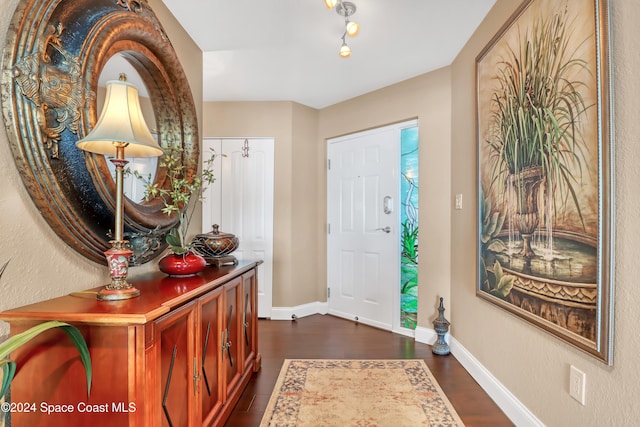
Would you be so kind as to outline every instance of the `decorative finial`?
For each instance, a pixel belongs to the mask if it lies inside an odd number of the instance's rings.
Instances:
[[[449,346],[445,340],[445,336],[448,331],[450,324],[450,322],[445,319],[444,314],[445,308],[444,310],[443,299],[444,298],[440,297],[439,308],[438,307],[439,315],[433,322],[435,330],[437,334],[437,338],[436,342],[432,345],[432,353],[439,355],[448,355],[450,352]]]

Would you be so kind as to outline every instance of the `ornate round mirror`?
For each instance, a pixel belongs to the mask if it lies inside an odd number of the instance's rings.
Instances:
[[[114,223],[115,184],[104,156],[85,153],[76,147],[76,142],[88,133],[97,120],[97,98],[101,73],[114,57],[126,62],[136,73],[148,95],[153,117],[149,127],[156,132],[161,147],[181,146],[187,178],[195,176],[198,163],[198,142],[196,110],[187,81],[176,54],[161,25],[146,1],[120,0],[22,0],[14,13],[4,53],[2,75],[2,111],[15,161],[24,183],[36,205],[50,225],[63,240],[83,255],[99,263],[105,263],[103,252],[109,248],[110,233]],[[135,244],[133,264],[151,260],[165,247],[164,236],[178,221],[162,213],[162,201],[124,198],[125,237]],[[159,185],[166,185],[166,171],[158,168],[152,178]]]

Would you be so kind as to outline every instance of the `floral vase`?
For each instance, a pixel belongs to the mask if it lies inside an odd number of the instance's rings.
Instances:
[[[171,253],[161,258],[158,264],[161,271],[166,274],[173,277],[179,277],[192,276],[205,269],[207,264],[204,258],[201,256],[192,252],[186,252],[188,253],[178,255],[173,253]]]

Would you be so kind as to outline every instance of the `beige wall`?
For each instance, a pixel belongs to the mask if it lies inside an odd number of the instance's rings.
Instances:
[[[0,196],[0,263],[11,260],[0,282],[0,310],[4,310],[80,290],[105,284],[109,281],[106,267],[85,259],[62,241],[52,230],[40,214],[23,185],[10,149],[5,127],[0,128],[0,182],[4,183]],[[161,0],[151,0],[150,4],[161,21],[179,56],[191,87],[199,118],[202,118],[202,53],[170,13]],[[8,27],[18,0],[0,0],[0,46],[5,46]],[[154,264],[131,268],[131,276],[146,268],[156,268]],[[8,325],[0,321],[0,337],[8,333]]]
[[[321,279],[324,266],[317,259],[322,259],[323,249],[322,242],[325,235],[325,228],[322,222],[324,209],[318,191],[324,157],[324,152],[317,142],[318,111],[298,104],[294,104],[293,115],[293,140],[292,175],[291,196],[295,207],[292,225],[292,261],[294,266],[303,266],[297,270],[289,287],[285,292],[296,294],[296,288],[311,284],[306,292],[308,296],[306,300],[298,300],[297,304],[318,301],[324,301],[326,297],[326,285]],[[288,300],[293,301],[293,297]]]
[[[637,23],[640,18],[640,3],[634,0],[610,0],[611,10],[615,103],[615,194],[616,204],[615,225],[617,232],[615,247],[615,341],[613,367],[608,367],[595,359],[475,296],[475,210],[471,208],[453,212],[451,229],[452,265],[451,295],[453,307],[451,318],[453,336],[526,406],[543,422],[550,426],[622,426],[637,425],[640,414],[637,398],[640,394],[640,375],[637,370],[640,351],[640,336],[637,329],[640,296],[637,280],[640,275],[637,237],[640,233],[640,224],[636,218],[640,205],[637,191],[639,174],[637,166],[640,162],[639,123],[636,116],[640,110],[640,81],[636,75],[640,65],[640,57],[637,53]],[[475,205],[476,177],[474,95],[474,71],[475,57],[508,18],[519,2],[499,0],[487,18],[452,65],[452,158],[452,193],[462,193]],[[570,364],[586,372],[586,406],[581,405],[568,395],[568,376]]]

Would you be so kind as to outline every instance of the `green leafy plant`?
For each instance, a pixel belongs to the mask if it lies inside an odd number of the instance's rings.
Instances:
[[[512,275],[505,273],[500,263],[496,261],[493,266],[493,268],[486,271],[486,281],[483,281],[483,290],[493,295],[502,299],[506,299],[513,287],[516,277]]]
[[[61,328],[70,339],[78,350],[84,367],[87,380],[87,395],[90,395],[92,380],[92,367],[90,355],[85,339],[76,327],[67,323],[56,321],[48,321],[32,327],[23,332],[9,338],[0,344],[0,366],[2,374],[2,380],[0,384],[0,399],[5,396],[13,380],[16,370],[16,363],[9,358],[10,353],[27,343],[40,334],[50,329],[57,328]],[[8,260],[0,269],[0,279],[9,262]]]
[[[402,250],[401,257],[402,255],[402,263],[404,264],[408,263],[417,265],[418,251],[418,246],[417,244],[419,232],[419,228],[412,222],[405,220],[402,224],[402,234],[401,238]]]
[[[401,310],[404,320],[405,327],[414,328],[417,324],[418,298],[418,242],[419,228],[414,222],[407,219],[401,224],[402,228],[401,243],[402,247],[401,252]]]
[[[211,156],[205,161],[201,175],[190,178],[185,174],[186,169],[183,163],[182,148],[177,146],[171,146],[165,149],[165,153],[160,160],[159,166],[167,170],[168,186],[153,181],[151,176],[144,177],[137,171],[133,172],[134,176],[144,181],[145,187],[145,201],[158,197],[162,200],[164,207],[161,211],[167,215],[177,215],[178,223],[166,236],[166,241],[169,245],[172,252],[177,255],[185,254],[190,251],[191,246],[187,239],[188,226],[195,211],[195,203],[189,211],[190,200],[195,194],[201,202],[203,192],[207,186],[215,181],[213,170],[214,161],[217,155],[215,151],[211,148]]]
[[[482,252],[486,249],[496,252],[503,252],[506,248],[504,242],[497,237],[502,230],[506,217],[506,212],[492,209],[492,201],[490,197],[484,195],[484,191],[482,191],[480,195],[482,202],[480,206],[480,217],[482,218],[481,231],[481,238]]]
[[[401,310],[403,317],[405,327],[411,328],[415,328],[417,322],[418,300],[418,269],[417,265],[409,264],[410,265],[404,264],[401,267]]]
[[[495,252],[505,252],[506,246],[502,240],[497,237],[500,233],[504,224],[506,214],[505,212],[492,209],[491,197],[485,196],[483,190],[480,195],[482,202],[480,206],[480,215],[482,219],[480,249],[481,254],[480,261],[480,281],[482,290],[497,296],[506,297],[510,291],[514,281],[511,281],[511,287],[505,288],[506,282],[504,282],[500,292],[495,291],[499,284],[499,279],[496,283],[496,276],[495,272],[497,271],[500,278],[504,277],[500,264],[496,260],[492,270],[488,269],[485,260],[488,251]],[[501,268],[496,270],[496,265]],[[515,278],[514,276],[509,276]]]
[[[517,176],[519,172],[539,166],[548,193],[548,202],[552,202],[557,189],[562,201],[570,197],[584,226],[584,221],[576,193],[576,184],[582,173],[585,148],[580,119],[588,108],[580,91],[587,86],[584,82],[575,80],[574,76],[585,69],[586,62],[575,56],[575,50],[569,42],[571,33],[567,29],[567,10],[535,21],[531,31],[519,36],[517,48],[507,48],[505,57],[499,64],[496,80],[498,87],[492,96],[492,107],[490,136],[487,140],[492,168],[492,185],[498,184],[507,187],[509,175]],[[520,204],[523,195],[517,194]]]

